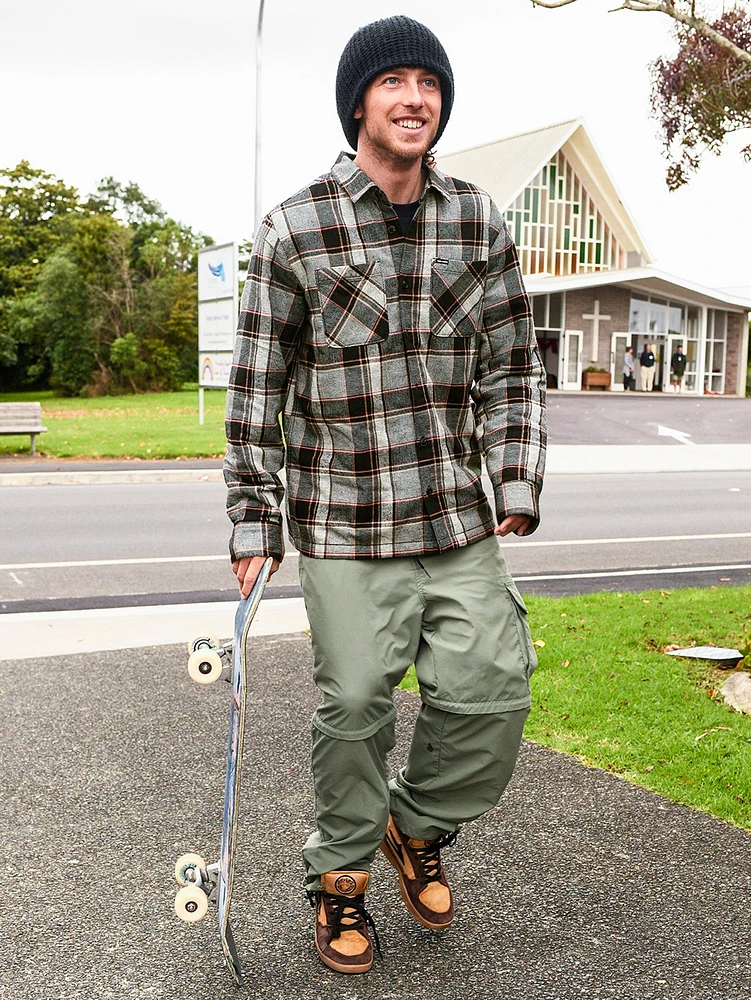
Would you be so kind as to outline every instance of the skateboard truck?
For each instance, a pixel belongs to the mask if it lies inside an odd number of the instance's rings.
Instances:
[[[189,657],[188,662],[188,671],[191,678],[194,682],[205,685],[213,683],[223,676],[228,678],[231,669],[232,655],[234,645],[233,641],[224,644],[213,634],[203,633],[192,638],[188,644]]]
[[[206,914],[209,902],[216,900],[220,862],[208,865],[200,855],[189,853],[178,858],[175,868],[175,879],[181,887],[175,898],[175,912],[180,919],[188,923],[199,922]]]

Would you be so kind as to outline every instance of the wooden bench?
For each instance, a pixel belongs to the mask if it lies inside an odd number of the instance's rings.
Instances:
[[[42,417],[41,404],[37,402],[0,402],[0,435],[14,435],[29,434],[31,438],[31,455],[35,454],[35,441],[36,435],[48,429],[42,424]]]

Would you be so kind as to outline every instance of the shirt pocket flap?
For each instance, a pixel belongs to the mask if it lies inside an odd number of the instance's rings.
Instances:
[[[373,341],[385,340],[389,333],[386,294],[378,262],[373,262],[362,265],[343,265],[317,269],[315,275],[320,311],[327,342],[331,346],[348,347],[361,346]]]
[[[480,329],[481,324],[487,261],[482,260],[472,261],[437,259],[433,260],[431,268],[431,290],[430,313],[431,333],[438,337],[474,336]]]

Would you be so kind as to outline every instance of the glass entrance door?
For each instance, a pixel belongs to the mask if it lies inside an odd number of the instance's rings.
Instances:
[[[562,389],[567,390],[581,390],[581,383],[582,364],[581,359],[583,331],[566,330],[564,336],[564,350],[562,358]]]
[[[611,378],[611,391],[624,391],[622,372],[623,372],[623,361],[626,350],[631,340],[631,334],[614,332],[611,338],[611,362],[610,366]]]

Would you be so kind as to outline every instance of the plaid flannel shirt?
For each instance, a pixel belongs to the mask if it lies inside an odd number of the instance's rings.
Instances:
[[[423,197],[405,237],[386,195],[343,153],[330,172],[268,214],[256,237],[244,291],[227,404],[227,507],[233,526],[231,556],[283,555],[281,468],[285,469],[289,531],[297,550],[312,557],[381,558],[439,552],[469,544],[493,533],[494,519],[480,479],[482,454],[493,486],[498,522],[513,512],[531,516],[537,527],[545,448],[545,377],[515,248],[501,214],[486,193],[470,184],[430,170]]]

